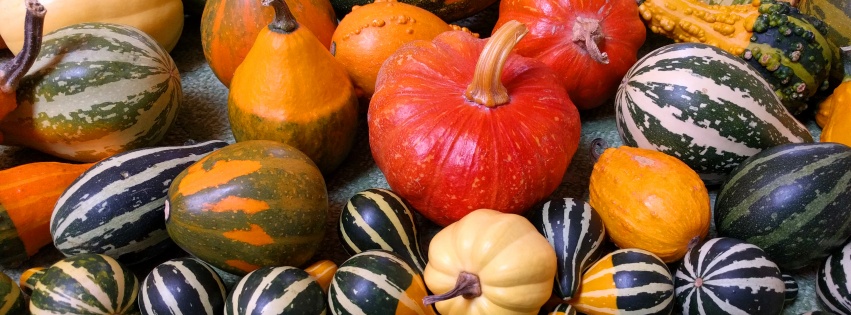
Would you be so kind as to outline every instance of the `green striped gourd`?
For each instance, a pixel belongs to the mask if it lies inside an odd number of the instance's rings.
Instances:
[[[39,279],[44,273],[48,269],[45,267],[34,267],[23,271],[20,276],[19,281],[19,285],[22,291],[27,295],[31,295]]]
[[[225,300],[227,293],[225,286],[220,276],[208,265],[199,259],[188,257],[171,259],[153,268],[143,280],[138,297],[138,304],[142,315],[168,314],[177,315],[197,314],[202,315],[220,315],[224,313]]]
[[[837,314],[847,315],[851,314],[851,279],[851,242],[849,242],[839,251],[833,253],[821,264],[815,277],[816,285],[816,294],[821,303],[829,310]]]
[[[30,312],[34,315],[79,314],[99,314],[107,315],[139,314],[136,301],[139,288],[138,280],[130,270],[114,259],[108,256],[97,254],[82,254],[64,259],[50,266],[39,279],[32,293],[29,308]]]
[[[625,145],[660,151],[678,158],[695,170],[707,184],[719,184],[726,174],[747,158],[764,149],[786,143],[813,142],[813,138],[804,126],[787,111],[769,84],[746,62],[716,47],[695,43],[681,43],[664,46],[651,52],[638,61],[628,72],[619,88],[615,102],[617,128]]]
[[[390,190],[373,188],[359,192],[350,198],[341,213],[338,232],[343,247],[350,256],[371,249],[382,249],[394,252],[407,260],[420,274],[424,270],[426,262],[419,245],[414,217],[409,205],[399,196]]]
[[[125,263],[137,263],[148,259],[174,246],[165,229],[164,205],[171,182],[176,176],[190,165],[210,153],[227,145],[225,141],[213,140],[201,143],[176,146],[139,149],[121,153],[95,164],[72,183],[59,198],[52,215],[50,229],[55,247],[68,257],[82,253],[106,254]]]
[[[558,264],[554,292],[559,297],[564,300],[569,300],[577,290],[581,279],[582,272],[599,258],[603,252],[602,244],[605,239],[605,228],[601,217],[588,203],[571,198],[549,200],[531,209],[528,213],[529,220],[554,248]]]
[[[837,143],[809,143],[805,144],[787,144],[765,150],[751,157],[730,174],[730,178],[723,186],[716,199],[715,208],[715,226],[719,236],[736,238],[762,248],[771,260],[785,270],[795,270],[821,260],[833,250],[843,245],[851,234],[851,211],[847,210],[851,202],[851,148]]]
[[[851,2],[844,0],[798,0],[797,8],[803,13],[813,16],[825,22],[827,29],[827,37],[835,44],[841,47],[851,45]]]
[[[785,290],[784,297],[784,301],[788,304],[794,302],[798,295],[799,287],[797,282],[794,277],[788,274],[782,274],[782,278],[784,282]]]
[[[784,306],[785,286],[779,269],[776,264],[768,259],[763,250],[755,246],[736,239],[722,237],[709,240],[689,250],[684,260],[677,269],[675,276],[675,291],[678,303],[684,314],[780,314]]]
[[[149,36],[130,26],[102,23],[85,23],[64,27],[44,36],[41,53],[17,90],[18,107],[2,121],[0,128],[8,144],[26,146],[62,158],[76,161],[95,162],[124,151],[151,146],[160,141],[173,122],[183,97],[178,70],[168,52]]]
[[[325,314],[326,308],[325,294],[319,284],[306,271],[293,267],[286,266],[282,267],[266,267],[255,270],[243,277],[233,288],[226,301],[224,309],[226,315],[272,315],[277,314],[284,315],[288,314],[295,315],[314,315]]]
[[[328,194],[322,174],[308,156],[291,146],[278,142],[263,140],[252,140],[231,144],[208,155],[181,172],[170,185],[166,207],[166,230],[175,243],[189,253],[222,270],[239,275],[267,266],[300,266],[307,262],[319,248],[324,235],[328,208]]]
[[[622,312],[628,312],[635,315],[650,314],[670,314],[674,305],[674,285],[671,273],[663,261],[655,255],[647,251],[638,249],[619,249],[603,257],[590,267],[583,275],[579,290],[572,300],[568,301],[579,312],[590,315],[615,314]]]
[[[334,276],[328,294],[328,303],[331,314],[339,315],[344,314],[390,314],[409,315],[418,314],[435,315],[431,306],[424,306],[422,300],[427,294],[427,289],[420,273],[401,257],[395,253],[383,250],[368,250],[351,257],[340,265]]]
[[[568,304],[559,304],[554,308],[552,312],[549,313],[549,315],[576,315],[576,310],[572,305]]]
[[[21,290],[17,283],[7,275],[4,273],[0,273],[0,315],[11,315],[26,314],[26,303]]]

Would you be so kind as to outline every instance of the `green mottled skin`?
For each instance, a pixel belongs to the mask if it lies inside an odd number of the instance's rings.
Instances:
[[[26,260],[28,256],[24,245],[18,234],[17,229],[2,204],[0,204],[0,265],[6,267],[16,267]]]

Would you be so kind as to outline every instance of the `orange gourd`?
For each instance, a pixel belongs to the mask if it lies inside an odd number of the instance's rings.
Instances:
[[[416,6],[391,0],[376,0],[375,2],[361,6],[354,6],[352,12],[346,15],[340,22],[332,37],[333,45],[332,53],[345,67],[351,77],[359,96],[370,98],[374,92],[377,74],[384,61],[403,44],[415,40],[431,40],[439,34],[454,28],[432,13]]]
[[[842,83],[836,87],[830,96],[820,103],[818,111],[816,114],[816,120],[823,129],[820,138],[820,142],[836,142],[851,146],[851,46],[842,48],[842,57],[844,65],[845,76]]]
[[[217,78],[226,86],[230,86],[234,72],[244,59],[251,48],[260,30],[265,28],[273,20],[274,10],[261,5],[261,0],[208,0],[201,18],[201,40],[205,57]],[[337,19],[329,0],[286,0],[293,14],[301,24],[311,30],[326,48],[330,47],[331,38],[337,25]]]
[[[33,64],[41,49],[42,35],[46,10],[37,0],[25,0],[26,9],[25,26],[25,40],[21,52],[12,59],[4,64],[0,65],[0,121],[17,107],[17,102],[16,91],[18,84]],[[0,132],[0,143],[3,143],[3,136]]]
[[[657,255],[666,263],[674,262],[683,258],[690,246],[702,240],[709,231],[711,212],[708,192],[698,174],[677,158],[658,151],[622,146],[618,148],[608,148],[598,158],[591,173],[589,203],[600,215],[603,220],[607,233],[618,247],[643,249]]]
[[[335,273],[338,267],[333,261],[329,260],[321,260],[312,264],[304,269],[309,275],[315,279],[325,293],[327,294],[330,285],[333,279]]]
[[[74,164],[54,162],[38,162],[19,166],[0,171],[0,265],[7,266],[14,266],[24,261],[46,245],[52,243],[52,238],[49,230],[50,220],[54,207],[60,196],[82,173],[91,167],[94,163],[82,164]]]
[[[268,28],[261,30],[253,47],[235,73],[230,89],[228,101],[228,113],[234,137],[237,141],[258,140],[273,140],[293,146],[310,157],[323,173],[327,174],[339,166],[354,144],[358,120],[357,99],[346,71],[322,45],[308,29],[300,26],[283,0],[263,0],[263,4],[275,7],[276,17]]]

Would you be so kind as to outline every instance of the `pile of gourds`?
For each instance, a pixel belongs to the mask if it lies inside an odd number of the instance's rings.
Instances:
[[[553,0],[502,0],[490,36],[448,23],[484,10],[493,0],[467,0],[448,3],[378,0],[372,3],[315,0],[101,1],[94,7],[87,1],[0,0],[0,38],[16,56],[0,66],[0,143],[37,149],[64,161],[26,164],[0,171],[0,265],[16,268],[49,243],[67,257],[47,268],[27,270],[18,283],[0,276],[0,314],[108,313],[303,314],[534,314],[688,313],[779,314],[798,288],[785,274],[818,264],[818,299],[833,312],[851,315],[851,267],[842,264],[851,254],[851,82],[851,52],[842,26],[851,22],[851,13],[826,1],[801,5],[825,16],[813,17],[787,3],[767,0],[718,6],[693,0],[597,1]],[[179,73],[169,53],[182,32],[184,9],[201,17],[202,49],[212,71],[228,89],[227,113],[235,144],[218,140],[159,147],[184,101]],[[354,194],[341,212],[336,231],[349,257],[340,264],[314,260],[326,232],[329,203],[326,182],[349,156],[360,124],[367,125],[370,150],[390,189],[367,189]],[[623,147],[609,148],[594,140],[587,201],[554,196],[580,147],[580,113],[611,102]],[[422,254],[415,214],[442,227]],[[194,257],[171,259],[135,276],[131,266],[180,249]],[[818,143],[796,117],[813,106],[822,132]],[[649,30],[677,41],[638,57]],[[228,288],[219,272],[242,277]],[[713,208],[707,187],[720,189]]]

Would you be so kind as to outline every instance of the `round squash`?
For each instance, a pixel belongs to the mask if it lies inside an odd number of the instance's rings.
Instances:
[[[169,314],[222,315],[227,293],[225,286],[220,276],[207,264],[195,258],[185,257],[170,260],[155,267],[145,278],[141,285],[138,302],[142,315]]]
[[[378,0],[373,3],[354,7],[351,13],[347,14],[340,22],[332,37],[333,45],[332,54],[344,65],[352,79],[358,95],[368,98],[374,93],[377,75],[384,61],[403,44],[415,40],[431,40],[439,34],[453,29],[448,24],[432,13],[416,6],[391,0]]]
[[[324,236],[328,204],[328,194],[322,174],[309,157],[291,146],[269,140],[253,140],[236,143],[209,154],[180,173],[170,185],[166,209],[166,229],[174,242],[189,253],[222,270],[239,275],[267,266],[299,266],[307,262],[317,250]]]
[[[181,0],[101,0],[97,1],[83,0],[41,0],[42,5],[50,12],[45,19],[44,32],[48,33],[69,26],[80,23],[97,22],[126,25],[140,30],[150,36],[167,51],[171,51],[176,45],[181,35],[184,23],[184,17],[183,4]],[[13,53],[17,54],[22,48],[24,40],[24,15],[25,7],[22,0],[0,0],[0,31],[0,35]]]
[[[274,9],[262,5],[260,0],[208,0],[203,12],[200,25],[201,31],[201,41],[205,57],[214,74],[224,85],[229,87],[235,71],[245,58],[255,41],[260,30],[266,28],[273,19],[274,15]],[[329,0],[286,0],[293,14],[300,24],[308,28],[326,48],[330,47],[332,35],[337,25],[337,19]]]
[[[837,314],[851,314],[851,289],[848,285],[851,280],[851,267],[847,263],[848,259],[851,259],[851,243],[847,243],[841,250],[830,255],[825,261],[820,264],[816,277],[816,293],[818,298],[826,309]]]
[[[593,168],[590,179],[590,189],[589,203],[600,215],[603,220],[606,231],[616,245],[621,248],[637,248],[649,251],[668,263],[681,259],[689,249],[690,244],[695,244],[708,234],[711,215],[709,195],[706,188],[698,175],[685,164],[676,158],[657,151],[622,146],[618,148],[608,148],[599,157]]]
[[[109,256],[97,254],[80,254],[62,260],[52,265],[40,275],[31,295],[29,309],[32,315],[75,314],[110,314],[114,315],[139,314],[139,310],[137,306],[137,294],[140,286],[137,279],[132,271]]]
[[[265,267],[251,272],[242,278],[233,288],[227,298],[224,308],[224,314],[229,315],[316,315],[325,314],[326,302],[323,290],[316,280],[303,270],[287,266],[281,267]]]
[[[18,106],[0,122],[0,128],[7,144],[29,147],[64,159],[83,162],[95,162],[125,151],[154,145],[160,141],[173,122],[183,98],[179,72],[169,53],[149,36],[137,29],[126,25],[99,23],[82,23],[62,28],[44,36],[42,49],[34,65],[20,83],[17,92]]]

